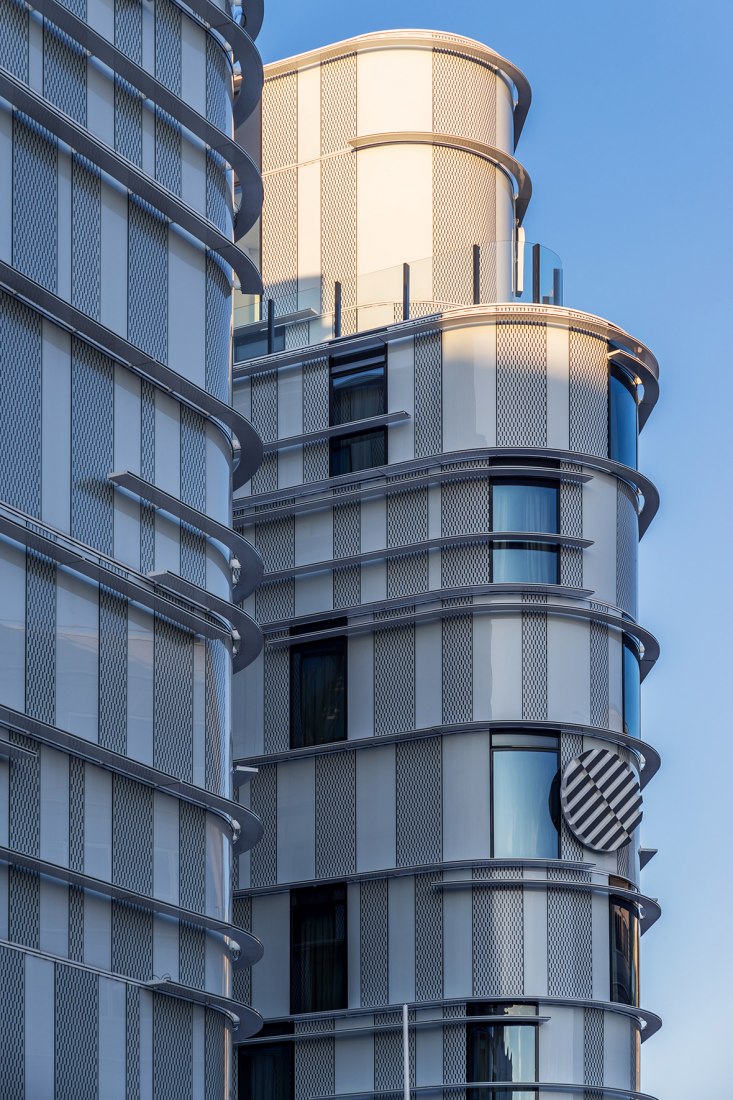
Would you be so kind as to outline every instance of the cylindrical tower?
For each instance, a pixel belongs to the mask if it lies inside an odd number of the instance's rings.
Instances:
[[[230,358],[232,269],[244,291],[258,291],[259,273],[234,243],[258,216],[262,194],[258,169],[232,138],[234,121],[257,105],[263,70],[248,30],[257,33],[257,4],[247,26],[213,1],[41,0],[32,7],[6,0],[0,3],[0,412],[3,434],[0,485],[0,985],[3,1022],[0,1079],[3,1097],[229,1098],[232,1033],[248,1036],[260,1027],[259,1015],[232,994],[232,972],[259,959],[262,944],[232,920],[231,851],[247,849],[262,833],[258,819],[233,801],[230,725],[230,671],[254,659],[262,643],[258,626],[236,606],[262,573],[257,552],[231,530],[231,486],[250,477],[262,454],[253,426],[232,409]],[[239,212],[232,209],[232,167],[244,189]],[[233,100],[233,65],[243,70],[242,91]]]
[[[656,400],[658,367],[652,353],[618,326],[562,305],[561,265],[524,241],[521,224],[530,186],[513,150],[530,99],[526,81],[514,67],[481,45],[451,35],[413,31],[365,36],[266,68],[263,104],[263,275],[275,315],[235,332],[235,404],[264,438],[265,457],[246,494],[235,501],[235,524],[264,557],[264,583],[246,606],[264,627],[265,651],[235,682],[235,756],[259,771],[244,797],[264,822],[264,839],[241,863],[238,901],[267,952],[252,976],[252,996],[268,1022],[264,1033],[240,1048],[240,1097],[252,1099],[397,1096],[403,1088],[402,1004],[408,1004],[410,1084],[415,1095],[482,1098],[544,1096],[640,1097],[638,1043],[660,1025],[639,997],[639,937],[659,915],[658,904],[640,893],[641,790],[660,765],[658,755],[640,736],[640,683],[657,656],[657,641],[637,620],[637,543],[657,509],[656,490],[637,468],[637,436]]]

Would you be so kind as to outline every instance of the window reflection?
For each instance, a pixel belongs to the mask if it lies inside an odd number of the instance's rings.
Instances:
[[[559,493],[557,484],[537,481],[518,482],[512,481],[497,481],[492,486],[492,530],[497,531],[556,533],[559,528]],[[496,583],[534,583],[555,584],[559,583],[559,551],[556,545],[528,542],[497,542],[492,545],[492,581]]]
[[[467,1057],[466,1082],[531,1082],[537,1080],[537,1028],[531,1024],[515,1024],[496,1022],[478,1022],[467,1025]],[[497,1005],[477,1002],[467,1005],[467,1016],[532,1015],[537,1011],[534,1005]],[[534,1091],[492,1090],[485,1088],[467,1089],[467,1100],[533,1100]]]
[[[292,645],[290,652],[290,748],[299,748],[343,740],[347,738],[347,638],[340,636]],[[340,619],[318,624],[322,627],[345,626],[345,620]],[[310,623],[304,630],[314,629]]]
[[[641,737],[640,706],[640,668],[638,652],[633,642],[624,636],[622,655],[622,676],[623,728],[625,734],[637,738]]]
[[[292,1100],[294,1089],[293,1042],[285,1040],[278,1042],[265,1043],[249,1046],[239,1047],[238,1100]],[[269,1031],[281,1034],[293,1027],[283,1022],[272,1025],[264,1025],[257,1038],[265,1037]]]
[[[331,885],[293,890],[291,894],[291,1014],[346,1008],[347,1004],[347,933],[346,886],[342,884]]]
[[[496,858],[516,857],[527,858],[559,858],[559,812],[558,755],[557,748],[547,749],[493,747],[492,755],[492,855]]]
[[[610,945],[611,1001],[638,1007],[639,1001],[638,975],[639,971],[639,921],[635,908],[624,899],[610,896]]]
[[[383,354],[371,358],[343,363],[332,363],[330,371],[330,425],[335,426],[382,415],[387,412],[386,373],[386,361]],[[387,464],[387,435],[384,427],[371,430],[334,438],[330,442],[330,473],[331,477]]]
[[[609,378],[609,457],[634,469],[637,465],[638,410],[636,389],[630,376],[620,368],[614,364]]]

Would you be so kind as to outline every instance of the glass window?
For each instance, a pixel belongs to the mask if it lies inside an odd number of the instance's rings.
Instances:
[[[387,412],[386,363],[384,354],[348,363],[332,363],[330,374],[330,426],[336,426],[381,415]],[[387,464],[387,429],[378,428],[335,438],[330,441],[330,477]]]
[[[624,636],[622,655],[622,679],[623,729],[625,734],[637,738],[641,736],[640,709],[640,669],[638,652],[633,642]]]
[[[292,646],[290,653],[290,748],[299,748],[343,740],[347,738],[347,639],[343,637],[332,637]],[[344,619],[324,624],[328,626],[344,625]]]
[[[610,900],[610,945],[611,1001],[634,1006],[639,1005],[639,988],[638,984],[639,964],[639,921],[635,909],[626,900],[611,895]]]
[[[294,1095],[294,1073],[293,1042],[286,1041],[239,1046],[238,1082],[238,1100],[291,1100]],[[293,1026],[283,1023],[270,1025],[265,1025],[259,1035],[263,1038],[270,1031],[281,1035]]]
[[[537,1080],[537,1027],[531,1024],[516,1024],[484,1021],[468,1024],[467,1029],[467,1057],[466,1082],[532,1082]],[[534,1015],[537,1007],[526,1005],[498,1005],[475,1002],[467,1006],[467,1016],[522,1015]],[[534,1100],[536,1093],[532,1091],[498,1090],[477,1089],[467,1089],[467,1100]]]
[[[325,1011],[347,1007],[347,933],[346,884],[331,885],[293,890],[291,894],[291,1014]]]
[[[559,858],[559,768],[557,747],[549,749],[494,747],[492,753],[492,856],[496,858],[518,857],[525,858]]]
[[[637,391],[630,376],[616,365],[612,365],[609,381],[609,457],[634,469],[637,465],[637,443],[638,421]]]
[[[497,531],[556,533],[559,528],[559,487],[551,482],[531,482],[496,481],[492,485],[492,530]],[[549,544],[526,542],[497,542],[492,544],[492,581],[496,583],[536,583],[557,584],[559,580],[559,548]]]
[[[244,329],[234,333],[234,363],[242,362],[268,354],[268,331],[259,326],[251,332]],[[285,349],[285,327],[275,327],[273,352],[278,352]]]

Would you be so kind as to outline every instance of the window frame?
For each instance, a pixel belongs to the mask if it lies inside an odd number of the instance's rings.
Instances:
[[[490,826],[490,858],[511,859],[561,859],[561,839],[559,793],[559,783],[557,795],[558,799],[557,852],[556,856],[496,856],[495,851],[495,818],[494,775],[494,752],[537,752],[554,753],[557,761],[556,779],[559,775],[561,766],[560,755],[560,737],[550,732],[546,737],[556,737],[556,747],[527,744],[508,745],[495,744],[495,735],[491,735],[490,746],[489,794]],[[511,731],[503,731],[499,736],[511,736]],[[551,783],[550,793],[553,791]]]
[[[296,642],[290,645],[288,657],[289,673],[289,751],[312,748],[322,745],[337,744],[348,741],[348,637],[345,633],[325,638],[313,638],[303,642]],[[343,736],[335,739],[316,741],[305,741],[302,736],[302,728],[300,743],[296,743],[294,735],[296,720],[294,700],[295,684],[294,663],[297,657],[330,645],[339,647],[343,661]],[[290,637],[295,638],[303,634],[347,627],[347,617],[340,617],[312,624],[304,624],[290,629]]]
[[[362,352],[339,356],[330,356],[329,361],[329,385],[328,406],[329,428],[335,428],[348,424],[359,424],[359,420],[339,421],[334,420],[334,378],[350,373],[358,374],[361,370],[365,372],[381,363],[383,371],[383,411],[372,416],[386,415],[389,408],[389,387],[388,350],[386,344],[380,350],[372,348]],[[371,428],[359,429],[331,435],[329,439],[329,477],[347,476],[333,472],[334,455],[340,445],[358,436],[365,436],[370,439],[380,434],[383,440],[384,460],[380,465],[386,466],[389,460],[388,433],[386,426]],[[356,473],[362,470],[377,469],[381,466],[364,466],[346,473]]]
[[[624,734],[637,740],[641,738],[641,674],[640,655],[637,646],[627,634],[622,635],[622,657],[621,664],[622,690],[621,695],[622,729]],[[626,702],[627,698],[626,662],[625,656],[627,652],[635,659],[638,671],[638,677],[634,685],[638,693],[637,705],[638,729],[636,733],[629,733],[626,720],[627,712]]]
[[[278,1048],[285,1054],[289,1061],[290,1084],[290,1100],[294,1097],[295,1073],[294,1043],[292,1039],[293,1029],[292,1023],[281,1021],[277,1023],[265,1023],[258,1034],[256,1043],[246,1043],[238,1045],[237,1053],[238,1087],[238,1100],[270,1100],[270,1098],[256,1097],[248,1090],[247,1094],[244,1093],[244,1080],[242,1070],[242,1061],[247,1057]],[[272,1035],[271,1041],[267,1042],[258,1041],[267,1038]]]
[[[636,412],[635,421],[635,448],[634,463],[628,467],[632,469],[638,469],[639,425],[639,400],[637,387],[634,383],[632,374],[612,359],[609,364],[608,383],[608,414],[607,435],[608,455],[611,460],[625,465],[629,465],[618,456],[613,454],[612,440],[613,436],[612,429],[612,419],[613,395],[612,378],[622,385],[633,400]]]
[[[638,1008],[640,1003],[640,941],[641,931],[639,915],[632,902],[611,892],[608,897],[609,929],[609,1002]],[[616,909],[622,909],[629,913],[630,919],[629,929],[631,934],[629,974],[633,981],[632,998],[629,1002],[614,995],[614,987],[619,985],[614,982],[614,970],[613,959],[616,940],[614,929],[614,917]],[[609,884],[612,888],[626,885],[623,879],[609,875]]]
[[[539,1082],[540,1053],[539,1048],[539,1019],[535,1022],[512,1023],[513,1015],[508,1009],[517,1007],[526,1008],[525,1012],[517,1015],[538,1016],[538,1006],[536,1002],[515,1002],[504,1004],[487,1001],[471,1001],[466,1004],[466,1068],[465,1073],[466,1087],[466,1100],[484,1100],[489,1089],[471,1088],[473,1083],[469,1078],[469,1072],[471,1045],[471,1034],[474,1028],[512,1027],[530,1029],[534,1030],[534,1083]],[[495,1020],[481,1022],[480,1016],[502,1016],[506,1022]],[[475,1023],[470,1022],[472,1017],[479,1017]]]
[[[328,1012],[339,1011],[348,1008],[349,994],[349,967],[348,963],[349,947],[348,922],[349,910],[347,882],[343,881],[325,883],[312,886],[290,888],[289,893],[289,1014],[295,1016],[317,1012]],[[296,993],[294,960],[296,956],[295,945],[295,912],[297,908],[297,900],[300,896],[305,904],[307,894],[314,898],[319,894],[325,894],[330,891],[332,895],[342,891],[344,912],[344,934],[342,947],[343,955],[343,1003],[317,1007],[303,1007],[299,1002]],[[337,900],[333,900],[333,905],[342,904]]]
[[[509,542],[499,543],[492,540],[490,547],[489,575],[492,583],[548,583],[557,585],[561,584],[561,548],[559,543],[525,542]],[[532,551],[537,547],[541,547],[543,553],[552,552],[555,560],[555,580],[548,582],[519,581],[513,582],[495,582],[494,577],[494,560],[496,552],[516,550]],[[489,484],[490,497],[489,504],[492,535],[497,530],[494,519],[495,511],[494,492],[497,487],[535,487],[554,490],[556,499],[555,531],[536,532],[539,534],[553,534],[560,535],[561,519],[560,480],[529,478],[510,477],[512,478],[491,478]]]

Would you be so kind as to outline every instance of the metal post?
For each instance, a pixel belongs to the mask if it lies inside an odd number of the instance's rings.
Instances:
[[[408,1018],[408,1007],[406,1003],[403,1006],[403,1094],[404,1100],[410,1100],[410,1084],[409,1061],[409,1041]]]
[[[334,285],[334,337],[340,337],[342,330],[342,282],[336,281]]]
[[[539,303],[541,291],[540,278],[540,252],[541,246],[535,243],[532,247],[532,299],[533,303]]]
[[[553,268],[553,304],[560,307],[563,303],[563,272],[562,268]]]
[[[268,354],[274,353],[275,333],[275,305],[274,300],[268,298],[267,332],[267,344]]]
[[[410,267],[408,263],[403,263],[403,320],[408,320],[410,315]]]
[[[473,304],[476,305],[480,304],[480,246],[474,243],[473,248]]]
[[[261,321],[264,320],[264,296],[262,293],[258,296],[259,298],[259,312],[257,320]]]

